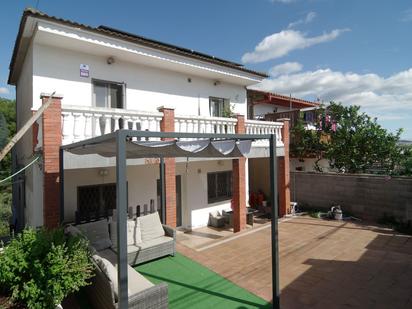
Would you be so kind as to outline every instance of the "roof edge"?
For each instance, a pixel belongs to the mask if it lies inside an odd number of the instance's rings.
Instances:
[[[28,17],[32,17],[46,20],[62,24],[68,26],[81,28],[83,30],[89,31],[110,37],[115,38],[132,43],[137,44],[175,54],[180,56],[187,57],[232,69],[257,76],[261,78],[269,78],[268,74],[248,69],[237,63],[212,56],[185,48],[136,35],[130,33],[105,26],[93,27],[88,25],[49,15],[33,8],[29,7],[24,10],[20,23],[19,30],[16,39],[11,60],[9,66],[9,71],[8,84],[15,85],[16,81],[12,81],[12,76],[14,72],[16,59],[19,51],[22,36]]]

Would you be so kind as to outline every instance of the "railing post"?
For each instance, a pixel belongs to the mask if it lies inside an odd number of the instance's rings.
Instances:
[[[164,222],[172,227],[176,227],[176,173],[175,171],[176,167],[175,158],[165,158],[164,172],[165,188],[165,201],[166,207]],[[170,107],[165,107],[163,106],[158,108],[159,112],[163,112],[163,117],[161,121],[160,126],[162,132],[175,132],[175,124],[174,109]],[[164,212],[164,210],[161,211]]]
[[[43,164],[43,173],[44,177],[43,184],[43,224],[48,228],[54,228],[59,226],[61,213],[60,215],[60,177],[60,147],[62,143],[62,124],[61,126],[62,117],[61,104],[62,96],[53,96],[53,102],[44,112],[42,118],[42,128]],[[51,95],[41,94],[42,103],[45,104]]]
[[[233,186],[232,193],[233,220],[233,226],[234,232],[238,232],[246,228],[246,168],[245,166],[246,160],[243,156],[242,158],[234,159],[232,161],[232,182]],[[245,119],[243,115],[237,115],[237,122],[235,128],[236,134],[245,134]]]
[[[279,216],[283,217],[289,212],[290,208],[290,170],[289,147],[289,119],[284,118],[278,120],[284,123],[281,131],[283,139],[284,156],[278,158],[279,166],[278,180],[279,200]]]

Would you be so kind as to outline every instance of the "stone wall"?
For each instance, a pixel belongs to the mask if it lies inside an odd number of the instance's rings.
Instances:
[[[325,210],[337,204],[342,206],[343,212],[348,211],[359,218],[375,221],[383,216],[384,213],[391,215],[404,220],[412,220],[412,177],[395,177],[371,175],[345,174],[302,172],[291,172],[291,186],[292,192],[291,197],[292,201],[296,201],[301,205]]]

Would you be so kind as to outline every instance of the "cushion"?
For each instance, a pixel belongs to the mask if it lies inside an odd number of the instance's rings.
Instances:
[[[114,294],[116,302],[118,299],[118,291],[117,268],[117,256],[115,252],[109,249],[105,249],[107,250],[100,251],[98,255],[93,256],[96,262],[96,263],[109,280],[113,283]],[[128,266],[128,292],[129,296],[130,296],[153,286],[155,285],[145,278],[129,265]]]
[[[141,242],[142,241],[140,231],[139,224],[140,223],[135,220],[128,219],[127,222],[127,245],[134,245]],[[112,247],[117,247],[117,222],[111,222],[110,225],[110,238],[112,243]]]
[[[152,283],[142,275],[130,266],[128,266],[128,289],[129,297],[134,294],[143,291],[155,285]]]
[[[157,212],[144,216],[138,217],[137,220],[139,221],[140,225],[141,238],[143,242],[164,236],[165,234],[163,227],[160,220],[158,212]]]
[[[80,236],[84,237],[83,233],[76,227],[72,225],[69,225],[65,227],[65,233],[70,235],[73,236]]]
[[[117,269],[115,267],[109,260],[96,254],[97,255],[93,255],[93,258],[98,266],[108,279],[108,280],[112,282],[114,291],[115,298],[117,299],[118,291],[118,290]]]
[[[108,228],[108,223],[106,219],[103,220],[82,224],[76,226],[87,238],[92,246],[98,251],[111,247],[112,244],[110,238]]]
[[[216,217],[216,218],[221,216],[219,211],[217,210],[210,212],[210,216],[215,217]]]

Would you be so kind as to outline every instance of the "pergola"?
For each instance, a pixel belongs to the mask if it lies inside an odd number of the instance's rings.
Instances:
[[[252,140],[269,140],[270,150],[270,187],[271,191],[270,200],[272,209],[271,230],[272,270],[272,296],[273,308],[279,308],[280,304],[279,285],[278,229],[277,173],[276,150],[276,135],[226,134],[159,132],[128,130],[122,129],[111,133],[107,134],[60,147],[60,171],[61,201],[60,205],[61,222],[63,221],[64,211],[64,150],[78,155],[89,154],[98,154],[105,157],[116,157],[116,196],[118,245],[117,252],[118,274],[118,300],[119,308],[124,309],[128,307],[127,241],[127,181],[126,177],[127,159],[142,158],[160,158],[161,206],[163,221],[165,217],[165,195],[164,158],[188,157],[203,158],[239,158],[248,153]],[[162,141],[143,141],[149,138],[160,138]]]

